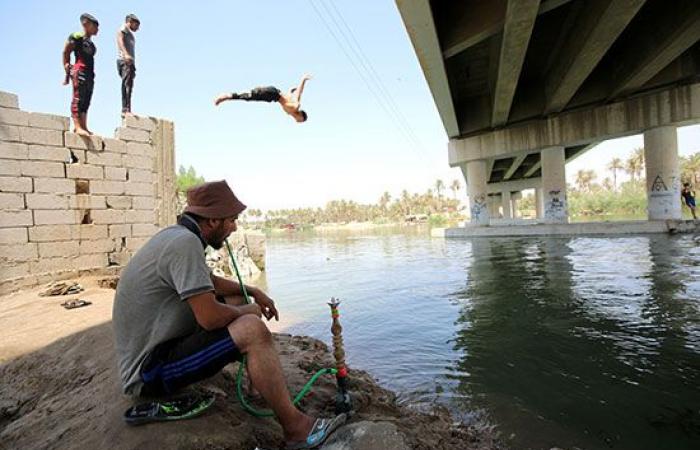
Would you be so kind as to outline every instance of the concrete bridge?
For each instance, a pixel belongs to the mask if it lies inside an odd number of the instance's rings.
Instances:
[[[461,168],[467,185],[473,226],[495,224],[491,217],[501,208],[505,219],[513,218],[513,200],[525,189],[536,189],[538,220],[550,224],[568,223],[565,164],[603,140],[644,133],[649,220],[681,219],[680,188],[676,127],[700,122],[700,0],[465,0],[459,1],[395,0],[434,99],[449,140],[448,149],[449,165]]]

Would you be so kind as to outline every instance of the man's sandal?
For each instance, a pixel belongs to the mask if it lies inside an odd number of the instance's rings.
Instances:
[[[323,444],[330,435],[347,420],[346,414],[343,413],[331,419],[325,418],[317,418],[305,441],[294,443],[287,443],[284,450],[292,450],[311,449],[316,448]]]
[[[124,414],[124,419],[126,423],[133,426],[137,425],[141,425],[149,423],[190,419],[200,415],[205,411],[215,402],[215,395],[185,395],[169,400],[156,401],[139,404],[128,409]]]

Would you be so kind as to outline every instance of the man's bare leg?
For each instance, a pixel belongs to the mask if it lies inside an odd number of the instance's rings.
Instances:
[[[263,397],[271,407],[283,428],[285,440],[289,442],[295,442],[305,440],[313,425],[314,419],[298,410],[291,402],[290,395],[286,385],[280,361],[275,348],[271,333],[260,319],[253,315],[245,315],[232,322],[228,327],[229,332],[240,351],[247,355],[248,370],[253,383]]]
[[[234,306],[240,306],[246,304],[245,297],[238,295],[233,295],[229,296],[224,296],[224,301],[225,299],[226,304]],[[259,397],[260,393],[255,388],[253,385],[252,378],[248,370],[248,395],[252,397]]]
[[[78,115],[73,117],[74,128],[73,133],[84,136],[89,136],[90,132],[86,128],[84,118],[84,113],[78,113]]]

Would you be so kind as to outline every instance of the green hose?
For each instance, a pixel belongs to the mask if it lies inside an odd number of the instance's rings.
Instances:
[[[236,382],[236,391],[238,399],[243,408],[250,414],[257,417],[274,417],[274,412],[270,410],[260,410],[256,409],[251,405],[246,400],[242,390],[242,386],[243,376],[247,362],[247,355],[244,355],[238,370]],[[292,403],[296,406],[310,391],[313,385],[321,375],[328,374],[336,375],[338,369],[332,368],[325,368],[316,372],[293,399]],[[245,300],[247,304],[251,303],[250,298],[245,287],[230,246],[228,240],[225,240],[225,244]]]

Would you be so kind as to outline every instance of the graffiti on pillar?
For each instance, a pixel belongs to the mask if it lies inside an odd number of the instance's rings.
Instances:
[[[558,222],[565,222],[567,219],[566,201],[565,194],[560,191],[562,190],[551,190],[547,192],[547,197],[544,203],[545,213],[545,218],[547,221]]]
[[[653,182],[651,186],[651,191],[656,192],[662,192],[668,191],[667,185],[664,182],[661,176],[662,175],[657,175]]]
[[[485,195],[476,195],[473,201],[470,209],[472,222],[479,222],[488,218],[488,208]]]

